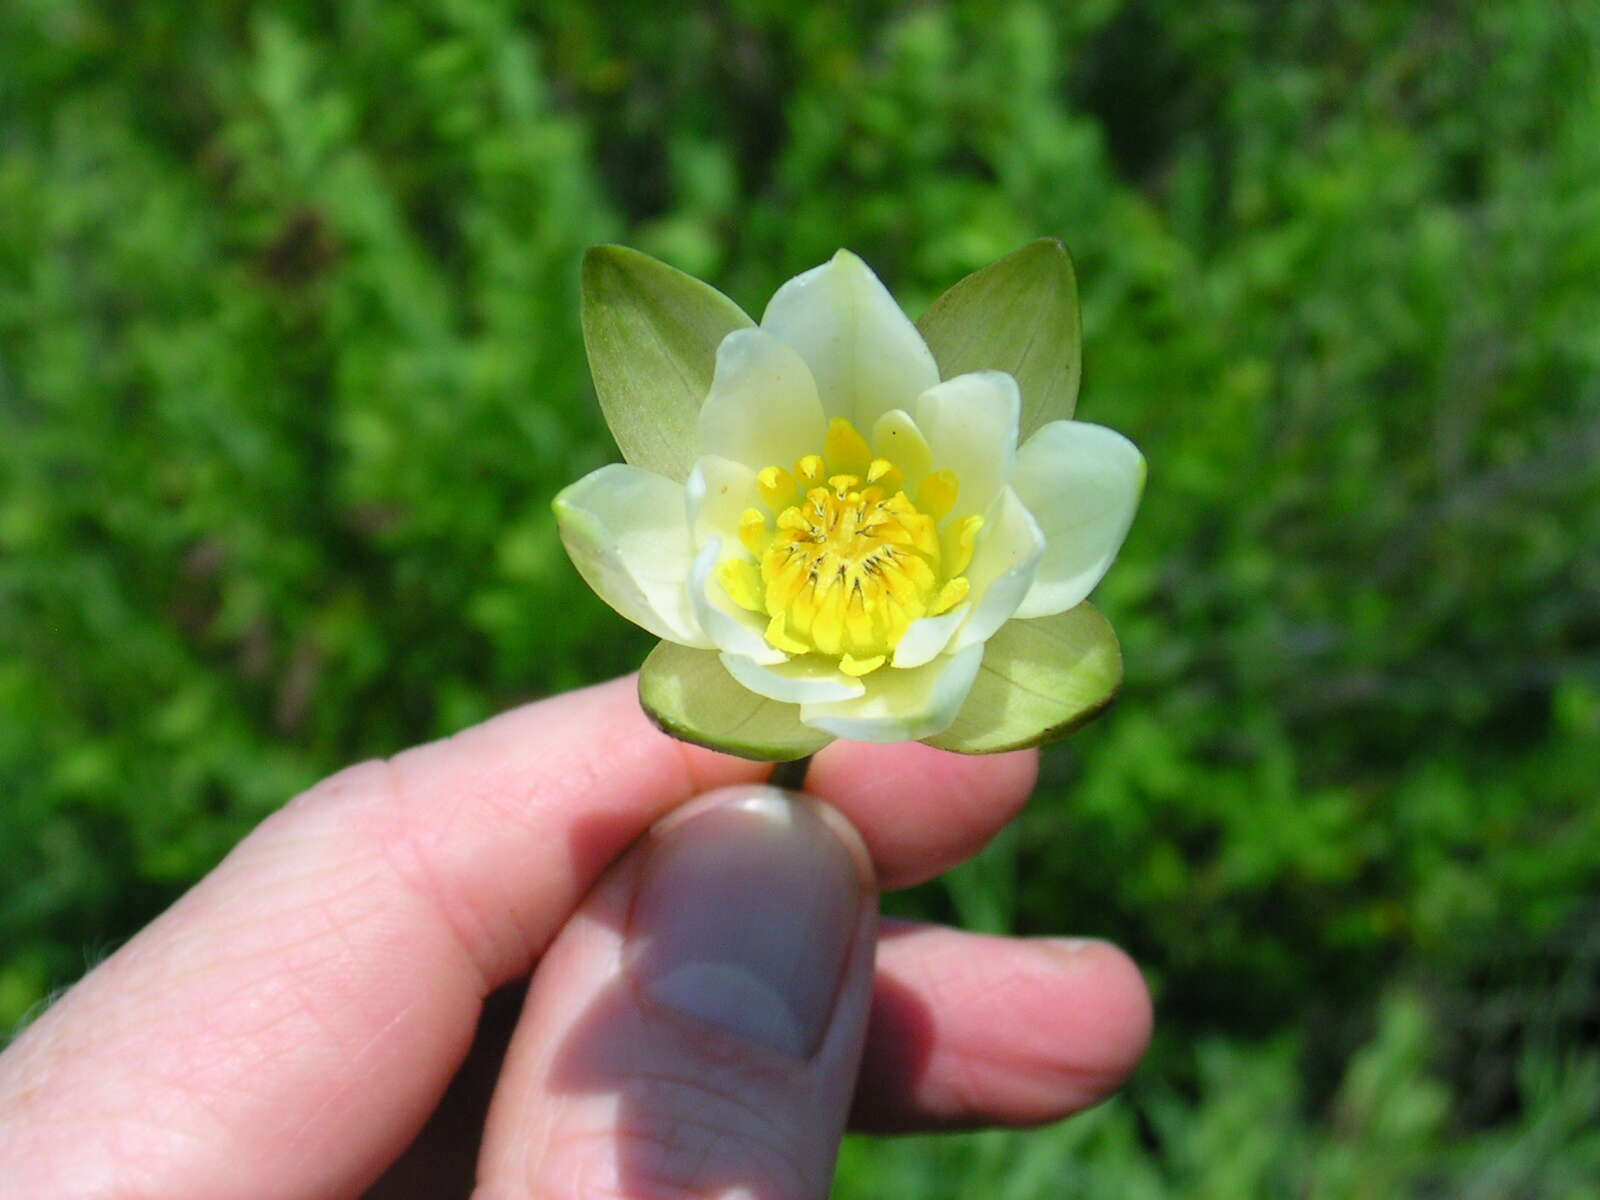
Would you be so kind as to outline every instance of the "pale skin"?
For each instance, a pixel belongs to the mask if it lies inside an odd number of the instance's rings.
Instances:
[[[1152,1011],[1141,975],[1124,953],[1101,941],[999,938],[885,921],[865,905],[827,1032],[813,1055],[793,1059],[687,1019],[663,1018],[624,979],[625,916],[640,875],[641,834],[701,792],[762,781],[771,768],[684,745],[656,731],[639,710],[630,678],[523,707],[446,740],[342,771],[294,800],[252,832],[217,869],[44,1013],[0,1058],[0,1194],[75,1200],[204,1200],[474,1195],[480,1200],[686,1200],[690,1197],[803,1200],[826,1195],[840,1127],[901,1130],[1032,1124],[1059,1119],[1100,1101],[1124,1082],[1146,1048]],[[859,831],[862,872],[884,890],[930,878],[974,854],[1018,811],[1036,780],[1036,752],[966,758],[915,745],[877,746],[837,742],[816,757],[806,784]]]

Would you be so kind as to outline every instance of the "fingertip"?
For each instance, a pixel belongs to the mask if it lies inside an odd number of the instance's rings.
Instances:
[[[480,1189],[498,1195],[822,1195],[834,1160],[871,1006],[876,917],[868,863],[848,828],[819,801],[769,787],[745,785],[705,795],[662,818],[605,877],[558,936],[539,967],[500,1075],[480,1160]]]
[[[773,764],[758,763],[677,739],[651,725],[652,734],[670,742],[682,761],[694,795],[701,795],[719,788],[767,781],[772,774]]]
[[[1036,1125],[1057,1120],[1102,1102],[1124,1083],[1137,1066],[1150,1040],[1152,1017],[1150,994],[1137,967],[1121,949],[1099,940],[1024,939],[972,934],[944,928],[891,922],[880,943],[878,983],[862,1087],[854,1118],[863,1130],[890,1131]]]
[[[1141,971],[1125,950],[1099,939],[1038,939],[1034,944],[1057,962],[1058,991],[1070,991],[1070,1018],[1074,1036],[1056,1043],[1057,1054],[1046,1058],[1040,1065],[1060,1079],[1066,1108],[1045,1119],[1053,1119],[1098,1103],[1120,1088],[1132,1074],[1148,1049],[1153,1030],[1154,1010],[1150,991]]]
[[[859,829],[871,852],[884,888],[901,888],[929,879],[976,853],[1021,809],[1037,780],[1039,753],[1032,749],[985,756],[961,755],[912,742],[888,745],[837,741],[818,754],[806,779],[807,790],[826,799]]]

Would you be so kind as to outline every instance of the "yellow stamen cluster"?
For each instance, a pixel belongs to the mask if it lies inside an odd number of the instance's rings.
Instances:
[[[934,472],[919,482],[914,503],[907,495],[905,473],[888,459],[873,456],[864,438],[846,419],[833,420],[820,455],[806,455],[789,469],[772,465],[759,472],[758,485],[762,507],[751,507],[742,515],[738,535],[755,561],[733,558],[720,565],[718,577],[734,603],[769,617],[766,640],[789,654],[817,653],[837,658],[844,673],[860,677],[883,665],[914,620],[946,612],[966,598],[970,585],[965,575],[983,517],[972,515],[939,528],[958,498],[959,480],[949,471]]]

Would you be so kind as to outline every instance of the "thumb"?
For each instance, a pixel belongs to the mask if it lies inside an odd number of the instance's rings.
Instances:
[[[848,821],[819,801],[770,788],[745,786],[713,792],[664,819],[616,865],[571,919],[539,965],[497,1086],[479,1167],[480,1199],[621,1200],[810,1200],[826,1196],[858,1069],[871,994],[877,907],[867,852]]]

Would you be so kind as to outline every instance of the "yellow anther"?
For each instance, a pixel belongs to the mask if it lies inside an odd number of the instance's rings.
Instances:
[[[836,659],[842,671],[860,677],[883,666],[908,628],[920,618],[948,611],[965,600],[971,587],[961,573],[970,561],[982,517],[968,517],[939,532],[959,493],[959,480],[950,470],[926,474],[914,504],[903,489],[904,474],[889,457],[872,457],[866,442],[848,421],[836,418],[829,426],[822,455],[805,455],[795,463],[793,473],[772,465],[758,473],[759,495],[774,519],[755,507],[744,512],[739,524],[741,542],[759,559],[759,566],[742,561],[719,568],[719,576],[735,602],[769,616],[765,640],[788,654],[816,654]]]
[[[892,647],[898,643],[914,620],[924,614],[919,611],[905,607],[893,599],[886,604],[885,623],[887,645]]]
[[[930,609],[930,614],[935,616],[944,614],[965,600],[970,590],[969,580],[963,575],[949,580],[944,584]]]
[[[816,609],[811,628],[811,637],[818,650],[826,655],[841,655],[844,651],[844,638],[845,634],[843,590],[835,585],[819,595]]]
[[[839,665],[840,670],[847,675],[854,677],[864,676],[881,667],[887,660],[887,655],[881,654],[862,659],[858,659],[851,655],[846,654],[841,657]]]
[[[824,454],[833,470],[858,474],[865,472],[872,457],[870,449],[865,439],[848,419],[835,417],[830,423],[824,442]]]
[[[903,517],[901,522],[910,535],[911,544],[924,555],[934,559],[938,559],[940,551],[938,533],[934,518],[920,513]]]
[[[788,616],[788,629],[797,637],[811,638],[819,600],[818,590],[808,570],[801,575],[797,584],[786,601]]]
[[[902,561],[898,555],[887,560],[888,566],[882,570],[879,577],[885,596],[903,608],[916,610],[920,617],[923,599],[919,592],[917,582],[910,577],[910,573],[902,568]]]
[[[902,554],[896,557],[898,564],[920,594],[927,595],[933,592],[937,585],[937,580],[933,570],[924,559],[919,556],[910,554]]]
[[[973,514],[951,525],[943,534],[944,568],[953,577],[965,572],[971,561],[976,543],[977,536],[984,523],[983,516]]]
[[[770,619],[765,635],[766,640],[774,647],[792,654],[803,654],[809,652],[812,648],[809,644],[792,637],[787,633],[785,616],[781,612]]]
[[[798,495],[794,478],[790,472],[779,466],[768,466],[758,474],[758,488],[763,502],[776,514],[794,502]]]
[[[796,604],[807,585],[807,562],[804,554],[794,550],[775,564],[780,552],[773,550],[762,561],[762,575],[766,582],[765,599],[767,612],[779,615]]]
[[[903,474],[888,458],[874,458],[868,467],[866,477],[869,483],[882,483],[886,492],[892,493],[899,490],[903,483]]]
[[[869,597],[864,589],[852,585],[845,604],[844,615],[847,634],[853,645],[870,645],[876,636],[875,611],[878,605],[875,597]]]
[[[730,558],[724,561],[717,567],[716,576],[731,600],[742,608],[756,612],[764,611],[760,574],[755,564],[747,560]]]
[[[949,470],[939,470],[928,475],[923,481],[918,491],[916,507],[940,522],[952,509],[959,493],[959,481],[957,476]]]
[[[766,517],[757,509],[753,507],[745,510],[739,521],[738,530],[740,541],[750,553],[759,557],[764,553],[771,539],[771,533],[767,525]]]

